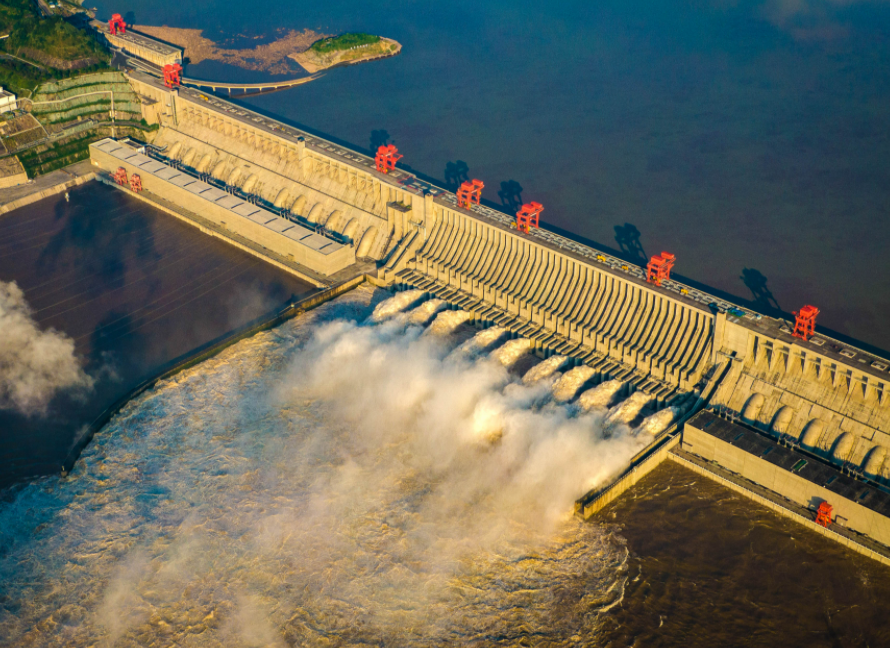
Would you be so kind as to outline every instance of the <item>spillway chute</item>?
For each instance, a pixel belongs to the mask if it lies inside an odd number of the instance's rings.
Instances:
[[[459,348],[458,351],[469,354],[486,352],[493,348],[507,333],[506,329],[499,326],[493,326],[479,332],[472,338],[463,343]]]
[[[527,371],[522,379],[526,385],[530,385],[554,376],[554,374],[567,365],[571,361],[567,356],[559,355],[555,355],[539,363]]]
[[[561,402],[568,402],[575,398],[587,382],[595,375],[596,371],[587,365],[581,365],[571,369],[563,374],[552,387],[554,401]]]
[[[577,404],[585,411],[589,411],[597,409],[607,409],[609,405],[614,399],[617,393],[624,387],[624,382],[614,379],[606,381],[599,385],[583,392],[577,400]]]
[[[408,323],[427,327],[436,315],[447,307],[447,302],[441,299],[433,298],[425,301],[408,312]]]
[[[669,428],[681,415],[680,408],[676,407],[667,407],[645,418],[638,427],[634,429],[634,434],[647,434],[654,437],[660,434]]]
[[[438,336],[449,335],[455,331],[459,326],[473,317],[472,313],[464,310],[446,310],[437,315],[425,333]]]
[[[375,308],[371,316],[372,322],[381,322],[389,318],[398,313],[402,312],[417,302],[424,297],[425,293],[420,290],[406,290],[408,291],[397,292],[394,296],[380,302]]]
[[[511,367],[521,358],[529,353],[531,348],[530,340],[526,338],[517,338],[506,342],[491,353],[491,357],[507,368]]]
[[[607,426],[622,423],[628,424],[638,417],[641,411],[654,400],[654,396],[642,391],[637,391],[632,394],[626,399],[611,409],[605,421]]]

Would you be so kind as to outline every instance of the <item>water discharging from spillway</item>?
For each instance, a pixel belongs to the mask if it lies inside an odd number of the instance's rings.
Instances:
[[[515,340],[488,354],[454,354],[452,336],[420,335],[391,302],[378,309],[380,324],[369,319],[376,297],[364,287],[274,330],[262,333],[163,383],[133,401],[101,431],[68,478],[48,478],[26,487],[0,509],[0,581],[3,585],[0,632],[13,645],[115,645],[261,646],[366,644],[385,645],[515,645],[533,635],[532,643],[594,644],[599,614],[620,600],[626,578],[625,551],[594,525],[577,522],[571,515],[574,498],[619,472],[648,439],[623,428],[603,434],[603,412],[584,413],[572,406],[540,401],[547,384],[525,385],[494,356]],[[397,295],[406,309],[414,300]]]

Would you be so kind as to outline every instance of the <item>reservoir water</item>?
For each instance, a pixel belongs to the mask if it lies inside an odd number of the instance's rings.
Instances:
[[[350,0],[310,3],[145,0],[97,1],[100,15],[129,12],[136,23],[205,29],[205,35],[244,48],[274,37],[277,30],[310,28],[327,33],[361,30],[393,37],[404,45],[403,55],[385,61],[334,70],[319,80],[287,91],[244,100],[247,105],[366,149],[388,134],[413,170],[442,181],[468,167],[467,175],[485,180],[484,198],[499,204],[533,200],[544,203],[543,220],[576,236],[636,257],[667,250],[677,255],[678,274],[766,309],[790,312],[809,302],[821,308],[820,325],[883,349],[890,349],[890,274],[883,272],[890,238],[890,110],[890,6],[885,2],[813,0],[712,0],[666,4],[649,0],[541,3],[528,0],[421,4],[399,0],[369,3]],[[208,61],[187,69],[197,78],[257,80],[261,74]]]

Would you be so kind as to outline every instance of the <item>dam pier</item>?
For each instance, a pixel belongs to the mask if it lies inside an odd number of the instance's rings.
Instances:
[[[890,361],[810,329],[804,336],[787,322],[759,314],[670,278],[674,255],[657,255],[646,269],[536,226],[540,205],[523,220],[478,203],[482,182],[455,194],[420,179],[394,164],[381,163],[382,151],[376,159],[213,96],[134,70],[126,75],[141,103],[144,120],[159,128],[149,143],[108,139],[90,145],[90,158],[97,175],[205,230],[325,288],[362,276],[377,285],[440,302],[479,328],[500,327],[512,339],[579,382],[569,401],[587,389],[608,383],[615,399],[634,399],[634,411],[660,415],[647,431],[652,440],[611,486],[583,496],[576,505],[577,515],[589,518],[665,458],[679,459],[718,480],[727,480],[725,472],[771,490],[800,521],[813,525],[823,501],[834,510],[827,523],[844,531],[851,547],[883,560],[890,555],[885,501],[890,495]],[[711,419],[731,422],[733,434],[715,423],[722,436],[712,434]],[[768,467],[738,459],[753,451]],[[787,462],[769,462],[767,456],[784,457]]]

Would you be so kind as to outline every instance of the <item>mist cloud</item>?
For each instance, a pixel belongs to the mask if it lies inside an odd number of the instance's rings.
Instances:
[[[141,646],[160,638],[176,645],[231,646],[328,645],[518,645],[532,628],[539,643],[575,645],[574,636],[593,637],[599,614],[621,600],[628,552],[614,546],[606,531],[573,518],[573,499],[621,469],[646,440],[621,424],[604,426],[605,408],[590,412],[552,401],[552,376],[527,385],[486,350],[411,324],[421,318],[405,315],[377,324],[363,323],[378,295],[360,288],[281,327],[246,340],[136,399],[97,436],[67,480],[27,488],[0,512],[0,545],[11,547],[0,559],[0,578],[9,602],[27,601],[12,614],[0,609],[0,634],[24,644],[32,628],[64,623],[33,642],[48,646],[65,634],[65,646]]]
[[[53,396],[61,390],[91,388],[93,380],[84,373],[74,352],[74,342],[63,333],[50,329],[41,331],[21,290],[15,282],[8,283],[0,282],[0,408],[15,410],[28,415],[43,413]]]

